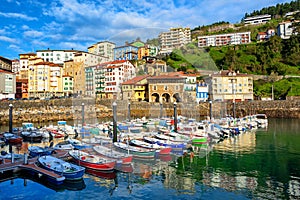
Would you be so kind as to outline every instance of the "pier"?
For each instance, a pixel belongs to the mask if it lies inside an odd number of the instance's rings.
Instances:
[[[25,155],[23,160],[14,162],[14,159],[11,160],[7,159],[3,159],[0,163],[0,173],[4,173],[8,171],[12,171],[25,170],[33,172],[38,174],[42,176],[45,176],[50,179],[54,181],[54,183],[59,184],[63,183],[65,179],[65,177],[57,174],[53,172],[42,168],[38,166],[37,167],[36,161],[37,163],[37,157],[33,158],[27,159],[27,155]],[[59,158],[67,158],[68,153],[69,152],[61,150],[52,155]]]

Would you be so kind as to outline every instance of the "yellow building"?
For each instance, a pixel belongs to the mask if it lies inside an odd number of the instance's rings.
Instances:
[[[40,62],[33,65],[29,65],[28,74],[28,96],[32,98],[49,98],[53,96],[63,96],[62,79],[63,69],[59,64],[55,64],[50,62]]]
[[[149,99],[148,94],[148,89],[147,78],[150,76],[148,75],[144,75],[135,77],[134,78],[122,83],[122,94],[123,100],[140,101],[144,101]]]
[[[20,62],[20,69],[18,77],[21,79],[28,79],[28,72],[29,66],[31,66],[35,64],[36,63],[43,62],[43,60],[42,58],[38,58],[36,54],[34,53],[25,53],[23,54],[19,54]]]
[[[231,71],[226,70],[222,71],[219,71],[221,72],[215,74],[211,74],[205,81],[209,86],[209,92],[210,98],[211,100],[224,101],[232,101],[237,102],[242,101],[253,100],[253,76],[248,74],[240,74],[242,73]]]

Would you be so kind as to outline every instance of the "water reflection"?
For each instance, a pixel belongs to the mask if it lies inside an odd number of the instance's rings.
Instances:
[[[238,137],[227,139],[220,143],[211,145],[193,147],[193,158],[190,153],[182,156],[173,155],[167,156],[159,156],[158,158],[150,160],[134,160],[132,165],[126,166],[121,170],[112,174],[93,174],[89,173],[84,176],[84,182],[86,186],[81,194],[80,198],[92,198],[92,194],[100,196],[101,194],[105,199],[112,197],[116,199],[145,199],[150,197],[164,199],[208,199],[213,197],[219,199],[235,199],[239,198],[243,199],[247,198],[252,199],[300,199],[300,138],[299,129],[295,129],[293,126],[299,127],[299,121],[278,120],[270,119],[268,130],[246,133],[239,135]],[[37,145],[35,144],[24,143],[21,147],[11,146],[12,150],[19,153],[25,153],[29,145]],[[7,184],[10,180],[4,178],[0,184],[0,187],[4,185],[6,189],[14,188]],[[41,145],[50,145],[46,142]],[[4,150],[9,150],[7,145]],[[70,191],[66,187],[64,191]],[[8,195],[3,197],[12,197]]]

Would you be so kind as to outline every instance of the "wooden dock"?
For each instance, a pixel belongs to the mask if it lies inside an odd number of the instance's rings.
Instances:
[[[0,173],[4,173],[7,171],[8,171],[27,170],[36,173],[41,174],[39,175],[45,176],[53,180],[56,184],[60,184],[64,182],[65,177],[57,174],[51,171],[46,170],[38,166],[37,167],[36,161],[37,163],[37,157],[33,158],[31,158],[26,161],[24,160],[26,159],[20,161],[16,161],[12,163],[11,160],[7,159],[3,159],[2,163],[0,165]],[[68,152],[59,150],[60,151],[56,151],[56,153],[52,155],[59,158],[66,159],[68,156]]]

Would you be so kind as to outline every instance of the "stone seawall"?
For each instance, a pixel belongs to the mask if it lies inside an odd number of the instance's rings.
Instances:
[[[60,99],[44,101],[40,100],[14,101],[5,101],[0,102],[0,124],[8,124],[9,118],[9,104],[13,104],[13,123],[30,122],[43,122],[63,120],[82,120],[82,103],[84,103],[84,107],[85,119],[112,119],[112,100],[97,100],[90,98],[81,99],[77,98],[75,99]],[[300,118],[300,99],[295,100],[277,101],[263,101],[237,102],[235,105],[235,113],[237,117],[258,113],[265,113],[268,117],[275,118]],[[165,103],[161,105],[159,103],[137,102],[117,101],[117,106],[118,120],[128,119],[129,112],[128,109],[130,105],[130,114],[131,118],[142,118],[140,117],[154,118],[162,116],[173,116],[174,110],[174,105],[171,103]],[[208,102],[199,104],[189,103],[177,103],[177,111],[178,115],[182,115],[187,117],[200,119],[210,115],[210,106]],[[212,114],[214,118],[223,117],[227,115],[233,115],[233,104],[229,102],[230,103],[212,102]]]

